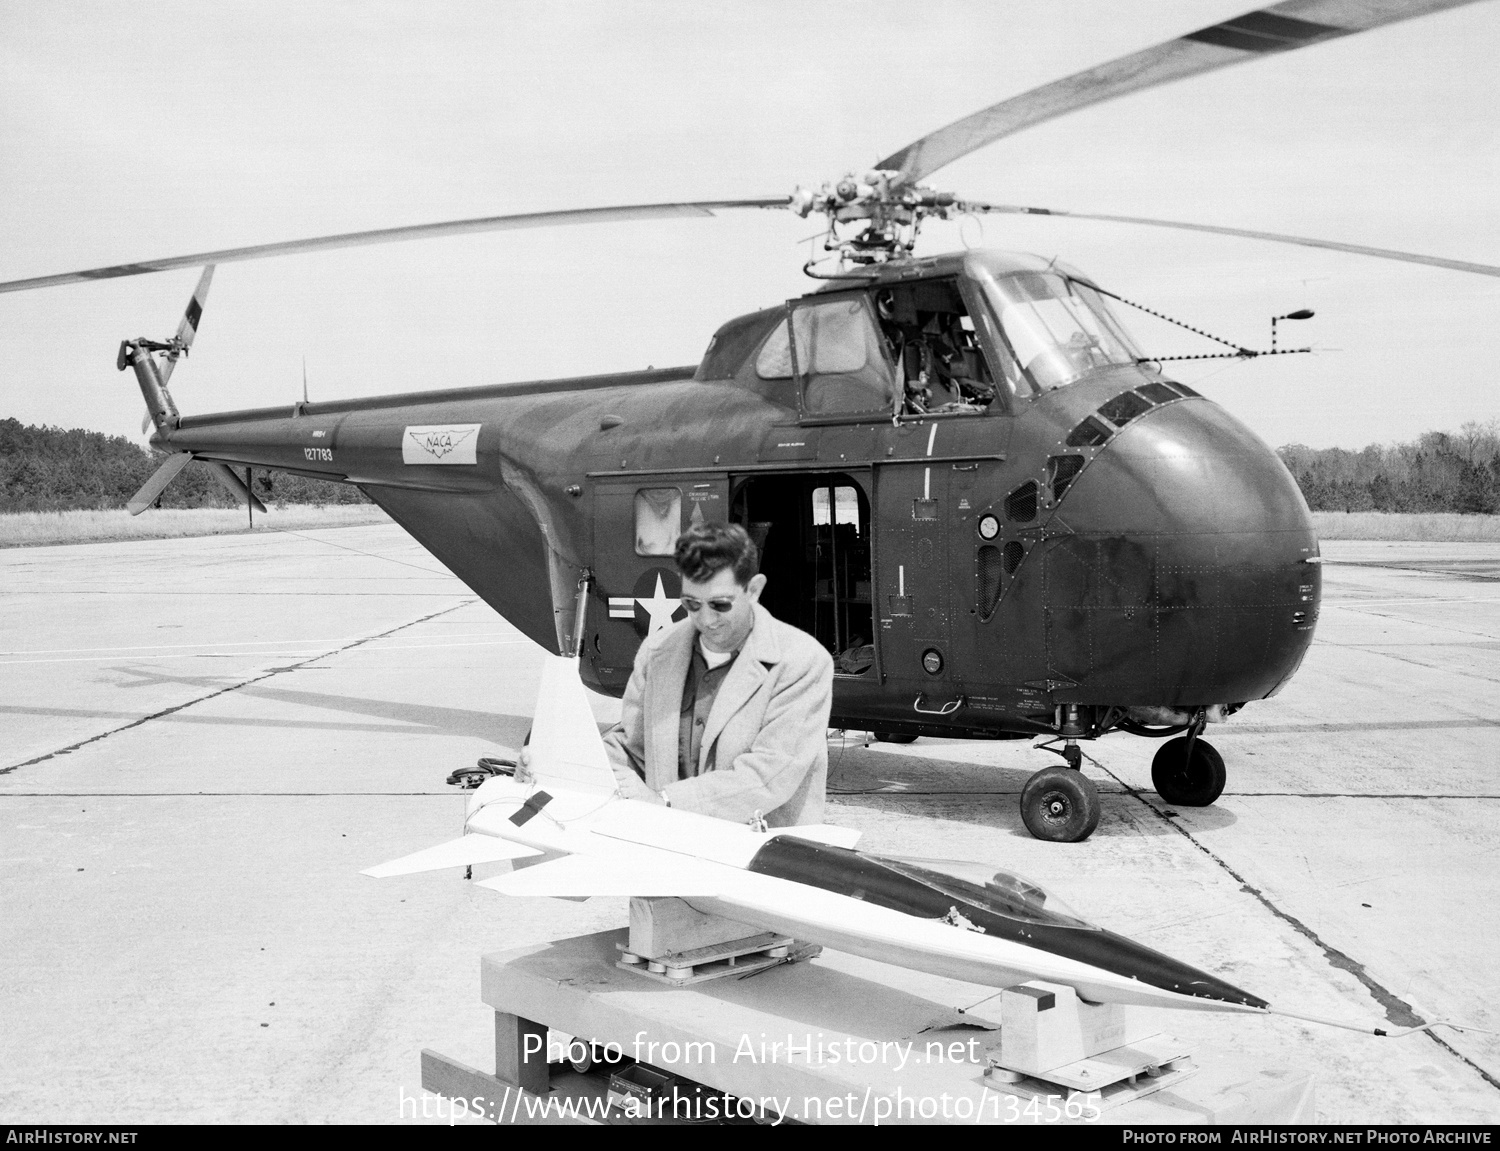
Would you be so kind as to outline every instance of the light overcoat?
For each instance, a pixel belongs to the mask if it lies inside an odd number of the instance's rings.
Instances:
[[[760,813],[771,827],[823,822],[827,769],[826,732],[831,710],[833,664],[830,656],[810,635],[780,621],[756,603],[752,631],[719,688],[701,739],[698,775],[679,780],[679,728],[683,690],[698,631],[686,619],[649,637],[638,652],[622,704],[621,721],[603,737],[623,796],[658,803],[663,791],[674,807],[742,823]]]

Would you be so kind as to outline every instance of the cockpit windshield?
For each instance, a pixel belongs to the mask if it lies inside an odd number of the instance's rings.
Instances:
[[[1027,922],[1096,929],[1049,891],[1032,881],[1013,873],[995,870],[992,866],[966,861],[922,859],[914,860],[890,857],[872,857],[893,870],[924,883],[954,898],[997,915]]]
[[[1101,367],[1136,364],[1142,357],[1109,309],[1098,291],[1077,279],[1052,271],[1021,271],[996,275],[983,268],[977,276],[1013,354],[1038,393],[1064,386]]]

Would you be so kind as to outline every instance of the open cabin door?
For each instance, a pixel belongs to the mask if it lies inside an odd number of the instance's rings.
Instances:
[[[594,531],[595,582],[584,653],[601,687],[620,692],[627,683],[639,645],[648,635],[687,617],[680,603],[681,582],[672,559],[678,535],[694,522],[728,521],[728,477],[689,473],[601,479],[594,493]]]

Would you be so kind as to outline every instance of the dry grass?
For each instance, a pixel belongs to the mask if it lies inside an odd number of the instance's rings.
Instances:
[[[244,533],[249,530],[244,509],[151,509],[135,517],[122,509],[116,510],[12,513],[0,515],[0,548]],[[351,526],[391,522],[382,510],[371,504],[336,505],[273,505],[267,515],[256,515],[254,531]]]
[[[1329,540],[1467,542],[1500,542],[1500,516],[1447,513],[1395,513],[1373,512],[1346,513],[1312,512],[1312,519],[1319,538]]]

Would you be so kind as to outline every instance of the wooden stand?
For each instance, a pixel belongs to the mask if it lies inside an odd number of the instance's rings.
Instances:
[[[744,976],[671,988],[615,966],[628,933],[620,929],[484,956],[481,966],[481,998],[497,1012],[497,1077],[464,1067],[433,1052],[423,1052],[423,1088],[459,1098],[495,1099],[490,1117],[507,1123],[528,1121],[516,1088],[554,1103],[551,1121],[568,1120],[556,1106],[590,1095],[601,1100],[608,1088],[608,1074],[581,1077],[568,1070],[544,1080],[546,1049],[536,1038],[547,1031],[578,1037],[707,1089],[699,1098],[730,1099],[766,1120],[786,1119],[807,1123],[982,1123],[1071,1121],[1116,1124],[1290,1123],[1314,1120],[1311,1076],[1305,1072],[1261,1070],[1229,1055],[1206,1059],[1192,1080],[1163,1083],[1155,1093],[1103,1108],[1065,1110],[1069,1090],[1050,1089],[1041,1103],[998,1090],[986,1053],[996,1042],[993,1022],[953,1012],[953,1004],[972,1002],[984,993],[973,986],[832,952],[813,963],[784,964]],[[1035,1051],[1057,1050],[1043,1028],[1030,1041]],[[1049,988],[1055,1003],[1048,1009],[1031,1008],[1035,1019],[1059,1009],[1066,998]],[[1084,1013],[1101,1036],[1109,1019]],[[604,1072],[619,1072],[627,1062],[603,1063]]]
[[[1160,1031],[1158,1012],[1112,1004],[1096,1005],[1081,1001],[1072,987],[1034,980],[1002,991],[1000,1044],[986,1051],[986,1085],[1025,1100],[1062,1097],[1064,1103],[1107,1110],[1179,1084],[1196,1073],[1188,1046]]]
[[[733,975],[741,975],[789,961],[794,940],[772,932],[760,932],[748,924],[698,912],[679,898],[631,898],[629,941],[620,945],[621,956],[616,965],[675,987]],[[796,956],[807,959],[816,951]]]

